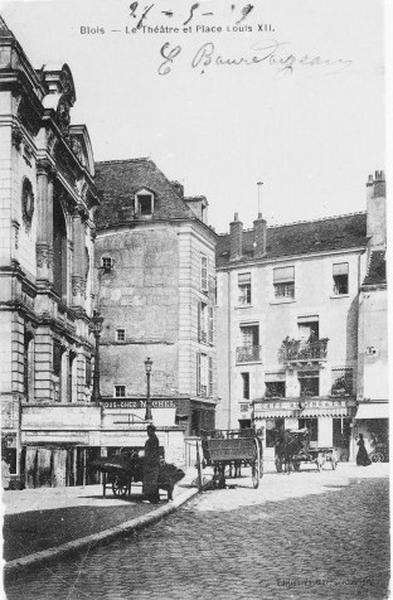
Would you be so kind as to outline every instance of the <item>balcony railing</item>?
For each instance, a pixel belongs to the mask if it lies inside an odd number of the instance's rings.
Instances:
[[[324,338],[311,342],[305,342],[302,340],[298,340],[286,338],[283,342],[280,351],[281,357],[284,362],[309,361],[314,361],[325,360],[327,357],[327,352],[328,338]]]
[[[257,345],[247,346],[237,347],[236,352],[236,362],[239,363],[256,362],[261,360],[261,346]]]

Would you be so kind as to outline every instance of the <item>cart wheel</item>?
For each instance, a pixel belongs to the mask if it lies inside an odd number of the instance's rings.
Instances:
[[[283,468],[283,464],[281,458],[277,457],[275,460],[275,464],[277,472],[280,473],[282,472]]]
[[[112,489],[115,496],[120,497],[125,497],[127,493],[128,489],[128,485],[127,484],[121,477],[117,476],[116,475],[112,483]]]
[[[371,460],[373,463],[382,462],[383,462],[384,458],[384,455],[380,452],[376,452],[371,455]]]
[[[255,439],[256,451],[256,455],[252,462],[251,469],[252,467],[252,481],[254,489],[257,489],[259,486],[259,482],[261,466],[261,462],[258,442]]]

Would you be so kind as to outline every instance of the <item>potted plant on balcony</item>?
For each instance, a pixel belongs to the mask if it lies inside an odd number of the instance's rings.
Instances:
[[[280,360],[290,360],[296,358],[298,354],[299,350],[300,341],[293,338],[287,336],[282,342],[281,346],[279,350]]]
[[[331,394],[334,396],[342,396],[349,395],[351,392],[351,385],[349,381],[343,376],[337,378],[334,382],[331,389]]]

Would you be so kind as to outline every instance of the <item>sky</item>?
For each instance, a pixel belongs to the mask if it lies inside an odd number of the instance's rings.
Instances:
[[[235,211],[246,227],[251,227],[258,211],[257,181],[263,182],[259,208],[270,225],[365,210],[367,174],[385,168],[384,23],[382,0],[255,0],[249,14],[238,24],[250,1],[200,0],[198,8],[196,0],[146,0],[132,4],[124,0],[45,1],[1,2],[2,14],[36,69],[45,64],[69,64],[73,74],[77,98],[72,114],[72,122],[87,124],[96,161],[150,156],[168,177],[184,183],[186,195],[206,195],[209,202],[209,222],[220,232],[226,231]],[[144,32],[126,33],[137,25],[144,9],[151,7],[143,22],[146,27],[179,27],[179,33]],[[222,32],[196,31],[196,26],[222,27]],[[215,64],[215,58],[241,60],[241,64]],[[163,65],[170,50],[177,56]],[[270,26],[271,31],[259,31],[258,25]],[[259,62],[245,65],[254,55]],[[101,28],[105,33],[92,33]]]

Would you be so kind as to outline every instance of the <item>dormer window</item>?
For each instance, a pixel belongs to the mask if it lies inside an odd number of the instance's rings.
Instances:
[[[142,217],[151,216],[154,211],[154,197],[153,193],[147,190],[141,190],[136,194],[135,199],[135,207],[136,217]]]

